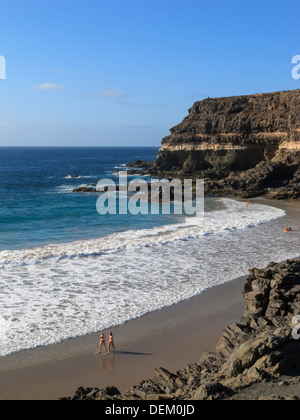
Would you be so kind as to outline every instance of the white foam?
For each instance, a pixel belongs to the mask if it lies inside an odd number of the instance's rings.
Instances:
[[[194,239],[207,235],[211,235],[228,231],[235,231],[250,228],[275,219],[284,216],[285,211],[261,205],[257,205],[250,210],[242,203],[227,199],[221,200],[227,205],[226,209],[208,213],[204,219],[195,217],[185,218],[181,223],[148,229],[136,230],[113,234],[103,238],[83,241],[79,241],[67,244],[59,244],[46,246],[27,250],[13,251],[0,251],[0,268],[4,268],[8,266],[23,266],[31,264],[40,264],[52,258],[56,262],[67,259],[81,258],[106,254],[113,254],[121,251],[144,247],[151,247]]]
[[[90,176],[92,175],[86,176],[75,176],[69,175],[63,178],[66,179],[73,179],[71,180],[76,179],[93,179],[97,177],[95,176]]]
[[[57,342],[64,339],[98,331],[138,317],[145,313],[173,304],[200,293],[207,288],[231,280],[252,267],[254,261],[269,262],[271,241],[267,233],[258,241],[250,234],[260,225],[285,215],[282,210],[260,205],[246,209],[245,204],[230,200],[221,200],[227,209],[208,213],[203,221],[191,218],[184,218],[176,225],[119,233],[95,240],[81,241],[68,244],[47,246],[28,250],[0,252],[0,302],[2,321],[0,325],[0,355]],[[273,249],[273,255],[282,257],[282,250]]]
[[[122,164],[114,166],[114,169],[120,169],[124,170],[125,167],[126,169],[127,165],[125,162],[124,164]]]
[[[74,192],[72,191],[78,188],[82,188],[87,187],[87,184],[76,184],[78,185],[72,184],[63,184],[65,185],[61,185],[54,188],[54,191],[59,194],[70,194]]]

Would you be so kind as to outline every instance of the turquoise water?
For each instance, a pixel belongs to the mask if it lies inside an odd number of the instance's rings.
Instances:
[[[292,225],[296,233],[300,228],[298,214],[294,220],[287,219],[283,210],[258,203],[247,208],[244,202],[222,198],[205,198],[205,219],[195,217],[155,215],[134,216],[130,215],[100,216],[96,209],[98,194],[75,194],[70,191],[79,186],[96,183],[103,178],[119,179],[115,170],[122,170],[127,162],[138,160],[154,160],[158,149],[131,148],[123,149],[102,148],[58,149],[0,149],[0,356],[40,346],[56,343],[62,340],[114,327],[144,314],[176,303],[201,293],[211,287],[224,283],[244,274],[253,266],[264,266],[272,260],[277,261],[298,255],[299,235],[284,235],[283,226]]]
[[[138,159],[145,160],[154,160],[158,152],[158,148],[4,148],[0,148],[0,250],[9,250],[40,246],[51,243],[64,243],[76,240],[101,237],[116,232],[144,227],[152,227],[174,222],[174,218],[166,216],[116,216],[108,215],[104,217],[99,215],[96,210],[97,196],[92,194],[77,194],[71,193],[72,189],[84,185],[97,183],[100,179],[109,178],[117,181],[116,169],[124,169],[124,164]],[[79,176],[76,180],[71,176]]]

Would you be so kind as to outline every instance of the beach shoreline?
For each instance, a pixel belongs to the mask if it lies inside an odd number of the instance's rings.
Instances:
[[[116,355],[97,355],[99,344],[99,334],[92,334],[87,336],[71,339],[61,343],[18,353],[2,358],[0,372],[0,400],[20,400],[25,399],[42,400],[47,399],[54,400],[67,395],[72,395],[79,386],[94,386],[100,388],[113,385],[124,391],[143,379],[153,376],[154,369],[158,366],[165,366],[171,370],[181,369],[184,364],[196,362],[203,351],[213,351],[222,330],[241,316],[245,308],[242,296],[242,291],[245,281],[245,276],[230,283],[215,287],[194,298],[149,314],[112,329],[116,342]],[[108,331],[104,332],[108,337]]]
[[[144,379],[152,377],[156,367],[162,366],[173,372],[190,363],[197,363],[203,351],[214,351],[222,330],[240,319],[245,308],[242,292],[245,281],[245,276],[228,283],[210,288],[205,292],[191,299],[151,313],[112,329],[116,339],[117,351],[115,355],[100,356],[97,354],[99,342],[99,333],[67,340],[61,343],[22,352],[0,358],[0,400],[15,400],[30,399],[35,400],[56,399],[73,394],[78,387],[96,387],[117,386],[122,392]],[[265,197],[257,197],[258,202],[280,208],[299,210],[299,201],[276,202]]]

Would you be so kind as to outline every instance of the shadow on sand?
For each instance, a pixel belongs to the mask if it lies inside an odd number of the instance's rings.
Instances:
[[[120,351],[116,351],[115,354],[129,355],[142,356],[153,356],[153,354],[148,353],[136,352],[132,352]]]
[[[100,354],[100,359],[101,369],[104,373],[106,371],[107,363],[108,362],[110,374],[114,374],[113,373],[115,369],[115,357],[116,355],[135,356],[153,356],[153,354],[148,353],[136,352],[116,351],[117,352],[109,353],[104,353]]]

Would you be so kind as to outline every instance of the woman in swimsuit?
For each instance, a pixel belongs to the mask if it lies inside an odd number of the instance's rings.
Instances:
[[[102,331],[101,333],[100,340],[99,355],[101,352],[102,346],[104,346],[105,350],[106,354],[107,353],[107,349],[106,344],[105,337]]]
[[[112,332],[110,332],[109,335],[109,347],[108,349],[109,353],[111,348],[112,348],[114,353],[115,351],[114,340]]]

